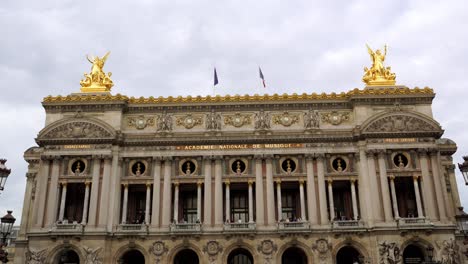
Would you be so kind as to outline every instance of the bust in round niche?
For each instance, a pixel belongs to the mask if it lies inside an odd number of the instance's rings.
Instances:
[[[131,167],[131,171],[134,176],[138,176],[143,175],[146,171],[146,166],[144,162],[140,161],[135,161]]]

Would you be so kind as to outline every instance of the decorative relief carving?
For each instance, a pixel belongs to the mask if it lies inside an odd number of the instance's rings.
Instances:
[[[331,244],[325,239],[318,239],[315,244],[312,245],[312,249],[316,250],[318,253],[319,263],[323,264],[327,263],[327,261],[330,249],[331,249]]]
[[[241,127],[245,125],[247,125],[251,123],[251,116],[249,115],[241,115],[240,113],[236,113],[236,114],[230,116],[226,116],[224,119],[225,126],[226,125],[230,125],[236,127]]]
[[[409,132],[414,131],[427,131],[440,130],[440,128],[434,126],[425,121],[418,118],[404,115],[395,115],[391,116],[388,116],[375,121],[367,127],[366,132],[400,132],[405,131]]]
[[[274,244],[272,240],[263,240],[257,248],[259,252],[263,254],[264,256],[265,264],[269,264],[271,260],[273,257],[273,253],[277,250],[277,246]]]
[[[270,129],[270,114],[261,109],[260,112],[256,113],[254,117],[254,122],[256,131],[257,130],[266,130]]]
[[[89,122],[83,121],[73,122],[58,126],[45,134],[42,138],[105,138],[112,137],[111,133],[105,129],[95,124]]]
[[[451,240],[445,240],[441,243],[436,243],[439,248],[440,248],[441,264],[459,264],[460,262],[458,255],[459,247],[453,239],[449,239]]]
[[[210,263],[216,263],[216,258],[217,260],[218,253],[221,253],[223,249],[222,246],[220,246],[219,242],[215,241],[208,241],[206,245],[205,247],[204,245],[203,251],[207,253],[209,255],[209,259]]]
[[[161,116],[158,116],[157,123],[157,131],[164,132],[168,132],[172,131],[173,126],[172,121],[172,116],[165,111],[164,111]]]
[[[400,263],[401,259],[401,252],[399,247],[395,242],[389,243],[385,241],[384,242],[379,244],[380,261],[379,264],[396,264]]]
[[[182,126],[186,128],[186,129],[190,129],[198,125],[200,125],[204,122],[203,121],[202,117],[195,117],[191,115],[193,114],[188,114],[184,117],[178,117],[176,121],[177,126]]]
[[[304,114],[304,128],[307,129],[314,129],[319,128],[319,125],[320,119],[318,111],[316,110],[309,109],[309,111],[305,113]]]
[[[100,255],[102,248],[100,247],[94,249],[84,246],[83,249],[85,253],[84,255],[85,259],[85,264],[102,264],[103,259],[102,258]]]
[[[47,249],[36,251],[29,249],[28,249],[26,253],[25,252],[27,264],[44,264],[46,260],[47,250]]]
[[[155,257],[155,263],[157,264],[161,262],[161,258],[168,250],[168,248],[163,241],[157,241],[153,243],[149,250]]]
[[[127,122],[128,120],[128,126],[130,127],[134,127],[140,130],[145,128],[148,126],[154,126],[155,124],[155,122],[154,117],[150,117],[146,118],[142,115],[141,115],[137,117],[128,117]]]
[[[322,114],[321,116],[322,118],[322,122],[324,122],[329,123],[333,125],[337,125],[341,124],[341,123],[349,120],[350,118],[350,113],[348,112],[341,112],[333,111],[331,112]]]
[[[273,118],[273,123],[276,124],[280,124],[284,126],[288,127],[296,123],[298,123],[299,119],[299,115],[297,114],[290,114],[289,112],[285,111],[283,114],[279,115],[274,115]]]
[[[221,114],[217,113],[216,114],[213,108],[211,112],[211,113],[206,114],[206,117],[205,126],[207,130],[221,130]]]

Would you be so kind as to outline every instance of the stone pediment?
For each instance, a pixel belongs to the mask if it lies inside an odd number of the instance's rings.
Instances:
[[[114,139],[116,134],[115,130],[111,127],[101,121],[93,119],[85,118],[68,118],[70,119],[61,120],[53,123],[48,126],[39,132],[37,139],[38,143],[44,141],[69,140],[95,140],[99,139],[100,141],[105,140]]]
[[[373,116],[366,121],[362,126],[362,134],[373,135],[377,135],[381,134],[385,135],[398,133],[399,134],[403,134],[407,133],[412,134],[431,134],[442,135],[443,130],[437,122],[419,113],[407,111],[390,111]]]

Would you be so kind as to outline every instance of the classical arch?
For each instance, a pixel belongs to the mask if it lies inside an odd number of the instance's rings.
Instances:
[[[176,246],[169,252],[168,257],[168,263],[175,263],[176,259],[177,256],[179,252],[183,252],[184,250],[188,250],[196,254],[197,258],[198,256],[199,263],[203,263],[202,258],[202,251],[195,245],[191,243],[183,243]],[[184,251],[187,252],[188,254],[188,251]]]
[[[348,264],[348,262],[339,262],[340,259],[338,257],[339,254],[351,254],[351,258],[348,259],[353,260],[352,257],[357,257],[362,256],[365,260],[369,260],[369,256],[364,246],[356,241],[344,240],[335,247],[332,252],[333,262],[335,264]],[[354,264],[353,262],[349,262],[349,264]],[[342,251],[341,253],[339,252]]]
[[[196,252],[190,249],[186,248],[187,249],[183,249],[178,252],[177,253],[174,258],[174,264],[200,264],[200,260]]]
[[[253,256],[249,250],[242,248],[236,248],[230,252],[227,259],[227,263],[230,264],[254,264],[254,260]]]
[[[286,243],[279,248],[278,251],[276,258],[277,259],[276,263],[283,263],[283,257],[285,253],[290,252],[298,249],[297,253],[303,253],[305,257],[306,261],[307,262],[303,262],[306,263],[312,262],[313,258],[312,250],[305,244],[301,242],[297,241],[294,242]],[[302,262],[297,262],[301,264],[302,264]],[[288,263],[290,262],[286,262],[284,263]],[[292,262],[290,263],[294,263],[296,262]]]
[[[127,257],[136,256],[140,259],[140,262],[131,262],[129,263],[135,264],[139,264],[150,263],[150,258],[146,250],[138,244],[137,245],[136,243],[131,245],[129,244],[124,245],[119,248],[114,255],[113,259],[111,263],[122,263],[126,264],[128,263],[124,262]],[[141,256],[143,256],[143,262],[141,262]]]
[[[252,263],[250,264],[255,264],[255,260],[259,258],[258,257],[254,248],[248,244],[242,242],[238,242],[229,246],[224,250],[222,259],[221,263],[225,263],[232,264],[230,263],[229,262],[229,257],[234,255],[230,255],[233,253],[236,254],[236,252],[240,252],[248,253],[252,258]]]
[[[428,241],[420,239],[411,239],[404,242],[401,247],[402,262],[403,264],[410,263],[417,263],[417,262],[419,258],[422,262],[423,261],[427,260],[427,248],[432,245]]]
[[[64,142],[72,140],[77,141],[95,141],[99,139],[100,141],[111,140],[116,138],[117,133],[115,129],[108,124],[96,118],[73,117],[59,120],[50,124],[39,132],[36,140],[39,145],[43,143]]]
[[[129,249],[128,251],[124,252],[125,253],[121,255],[117,262],[117,263],[122,264],[145,264],[146,262],[145,256],[144,256],[142,252],[136,249]]]
[[[430,136],[439,137],[444,133],[439,123],[429,117],[415,111],[403,110],[399,111],[386,111],[372,116],[365,121],[360,127],[361,134],[365,137],[387,137],[393,134],[403,134],[407,136]]]
[[[61,245],[57,246],[50,251],[47,258],[49,260],[48,263],[55,264],[70,263],[77,264],[84,263],[84,257],[80,249],[76,246],[72,244],[68,244],[64,246],[62,243]]]

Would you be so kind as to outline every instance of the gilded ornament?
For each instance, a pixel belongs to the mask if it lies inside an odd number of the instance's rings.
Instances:
[[[130,127],[134,127],[140,130],[145,128],[148,126],[153,126],[155,125],[155,121],[153,117],[146,118],[142,115],[141,115],[137,117],[130,117],[127,119],[129,128]]]
[[[106,61],[110,53],[108,52],[101,58],[97,56],[92,56],[91,60],[88,55],[87,57],[88,61],[92,64],[91,73],[84,73],[84,79],[80,81],[81,87],[81,92],[86,93],[106,92],[110,92],[111,87],[113,86],[113,82],[111,78],[112,73],[110,72],[106,74],[103,70]]]
[[[186,129],[190,129],[198,125],[201,125],[203,122],[202,117],[193,117],[192,114],[188,114],[184,117],[178,117],[176,121],[176,123],[178,126],[182,126],[186,128]]]
[[[235,114],[230,116],[226,116],[224,120],[225,125],[230,125],[236,127],[242,127],[243,125],[247,125],[251,123],[251,119],[250,115],[241,115],[239,112]]]
[[[363,77],[363,82],[370,86],[395,85],[396,75],[391,72],[391,67],[385,67],[384,64],[387,52],[387,45],[384,46],[384,54],[378,48],[375,52],[366,44],[368,51],[372,61],[372,65],[370,68],[364,67],[364,71],[365,73]]]
[[[348,121],[350,118],[350,113],[348,112],[341,112],[333,111],[331,112],[322,114],[322,121],[334,125],[338,125],[345,121]]]
[[[273,118],[273,123],[276,124],[280,124],[284,126],[288,127],[298,122],[299,120],[299,115],[295,114],[290,114],[287,111],[280,115],[274,115]]]

